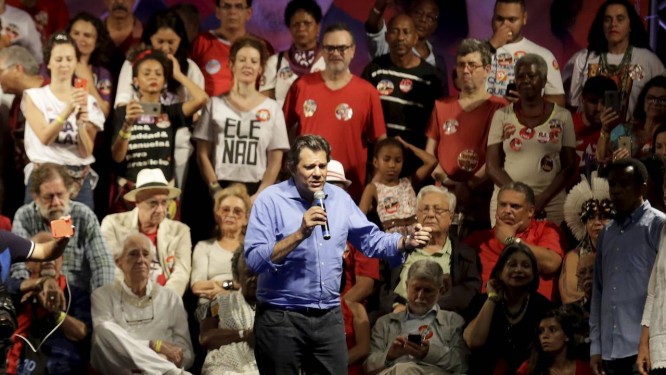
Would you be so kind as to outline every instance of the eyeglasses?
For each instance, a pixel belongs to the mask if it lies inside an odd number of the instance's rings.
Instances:
[[[223,215],[227,215],[232,214],[237,217],[241,217],[245,215],[245,210],[244,210],[240,208],[234,208],[227,206],[222,206],[221,208],[220,206],[220,211]]]
[[[452,212],[448,209],[443,208],[436,206],[423,206],[425,207],[421,207],[418,209],[419,213],[427,213],[431,211],[431,210],[437,215],[441,215],[445,213]]]
[[[321,47],[325,52],[331,54],[337,51],[339,53],[342,55],[349,49],[354,45],[337,45],[339,46],[331,45],[325,45]]]
[[[133,320],[128,320],[124,308],[124,301],[123,296],[125,293],[123,289],[121,289],[120,304],[121,311],[124,320],[127,325],[134,326],[140,325],[152,322],[154,319],[154,304],[152,300],[152,296],[149,296],[149,300],[148,302],[151,306],[151,314],[150,318],[139,319]]]
[[[168,200],[150,200],[142,202],[144,203],[151,209],[156,209],[158,206],[167,207],[171,204],[172,200],[166,199]]]
[[[648,95],[645,100],[646,100],[647,103],[651,104],[666,105],[666,97],[657,97],[652,95]]]
[[[413,19],[423,19],[430,23],[436,23],[438,19],[438,15],[434,14],[430,14],[420,10],[415,10],[410,13]]]
[[[462,71],[463,71],[468,68],[469,68],[470,71],[474,71],[485,66],[482,64],[478,64],[471,62],[460,62],[456,64],[456,68]]]
[[[245,10],[246,9],[250,7],[240,3],[233,4],[225,3],[221,3],[219,7],[223,10],[229,11],[233,9],[239,11]]]

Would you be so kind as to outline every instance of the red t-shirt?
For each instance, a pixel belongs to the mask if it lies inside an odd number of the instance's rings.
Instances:
[[[341,162],[345,169],[347,178],[353,182],[347,191],[357,202],[361,197],[365,184],[368,143],[373,143],[380,137],[386,134],[384,119],[380,99],[376,89],[366,81],[354,75],[346,86],[334,91],[327,87],[320,73],[314,73],[301,77],[292,84],[283,106],[286,124],[289,131],[298,125],[298,135],[307,134],[316,134],[325,138],[331,145],[331,158]]]
[[[575,375],[591,375],[593,374],[589,363],[581,360],[576,360]],[[528,360],[521,365],[521,367],[516,371],[516,375],[528,375],[529,365]]]
[[[9,218],[3,215],[0,215],[0,230],[4,230],[10,232],[11,232],[12,228],[12,226],[11,222]]]
[[[379,270],[379,260],[374,258],[370,258],[366,256],[349,243],[347,243],[347,249],[350,251],[345,251],[343,256],[344,268],[344,272],[343,276],[345,280],[344,288],[341,294],[342,296],[345,294],[355,285],[357,276],[363,276],[371,278],[378,281],[380,277]]]
[[[30,14],[41,37],[42,42],[44,45],[50,36],[57,31],[64,30],[69,22],[69,18],[68,9],[64,0],[37,0],[33,7],[28,7],[22,4],[21,0],[5,0],[6,4],[23,10]]]
[[[485,164],[488,134],[493,116],[496,110],[505,106],[508,102],[503,98],[496,96],[491,96],[488,100],[472,111],[466,112],[460,105],[457,97],[451,97],[436,101],[426,132],[427,137],[437,142],[437,157],[442,168],[450,178],[459,181],[464,181],[475,173]]]
[[[583,118],[583,114],[579,112],[572,115],[576,140],[576,150],[578,165],[581,169],[585,167],[585,160],[590,160],[596,163],[596,147],[601,129],[600,127],[596,129],[585,125]]]
[[[474,233],[464,241],[474,248],[479,249],[479,255],[482,267],[482,272],[481,276],[483,281],[482,292],[485,292],[487,282],[490,278],[490,274],[505,246],[505,245],[496,239],[494,229]],[[529,227],[524,232],[518,233],[516,236],[526,243],[546,248],[556,253],[561,257],[565,256],[561,245],[561,241],[559,232],[557,226],[551,222],[546,220],[533,220]],[[538,292],[552,301],[556,278],[552,275],[547,278],[540,276],[540,280]]]

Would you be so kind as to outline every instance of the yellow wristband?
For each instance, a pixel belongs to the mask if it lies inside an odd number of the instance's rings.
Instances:
[[[61,324],[65,319],[67,315],[66,313],[61,311],[58,316],[56,320],[57,325],[58,324]]]
[[[57,124],[60,124],[61,125],[65,123],[65,119],[61,118],[63,117],[57,116],[55,120]]]
[[[126,131],[120,130],[118,134],[122,139],[129,140],[131,137],[131,133]]]
[[[489,292],[488,295],[488,300],[492,301],[493,302],[498,302],[496,301],[500,298],[499,297],[498,293],[494,292]]]
[[[162,344],[162,340],[156,340],[154,345],[155,351],[155,352],[160,353],[161,348]]]

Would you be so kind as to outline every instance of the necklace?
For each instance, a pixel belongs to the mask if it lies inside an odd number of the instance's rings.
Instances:
[[[621,72],[624,68],[630,64],[632,58],[633,48],[630,44],[627,48],[619,65],[615,66],[615,65],[608,65],[607,54],[609,53],[602,53],[599,58],[600,62],[601,68],[605,71],[606,75],[612,76],[617,74]]]
[[[517,312],[513,313],[512,312],[508,310],[504,301],[502,303],[504,313],[508,319],[513,320],[515,320],[521,316],[525,311],[528,305],[529,299],[530,299],[530,295],[528,294],[526,298],[524,299],[522,304],[520,308]]]

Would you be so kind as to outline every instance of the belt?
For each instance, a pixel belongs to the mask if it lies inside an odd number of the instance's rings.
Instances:
[[[274,310],[294,312],[305,316],[312,317],[320,317],[330,312],[340,308],[339,306],[331,307],[333,308],[323,309],[316,308],[297,306],[281,306],[269,304],[261,304],[257,306],[259,310]]]

